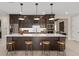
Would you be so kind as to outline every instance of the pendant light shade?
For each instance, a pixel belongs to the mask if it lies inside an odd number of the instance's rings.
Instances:
[[[38,18],[37,15],[38,10],[37,12],[38,7],[38,3],[35,3],[36,9],[36,18],[35,16],[34,20],[40,20],[39,16]]]
[[[20,3],[21,11],[20,9],[20,14],[18,20],[24,20],[24,17],[22,17],[23,9],[23,3]]]
[[[54,20],[53,11],[52,12],[53,3],[50,4],[51,10],[51,18],[50,16],[49,20]]]

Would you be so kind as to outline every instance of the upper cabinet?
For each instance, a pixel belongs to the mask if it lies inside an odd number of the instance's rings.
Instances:
[[[14,14],[10,15],[10,24],[18,24],[18,15],[12,15]]]
[[[64,32],[64,21],[63,21],[59,23],[59,30],[60,32]]]
[[[25,20],[19,20],[20,15],[11,14],[10,16],[10,20],[11,30],[9,31],[13,32],[12,31],[15,27],[15,26],[18,28],[13,31],[18,30],[21,28],[32,28],[33,25],[40,25],[40,28],[46,28],[46,32],[49,33],[53,33],[54,31],[54,21],[53,20],[49,20],[50,16],[51,15],[38,15],[39,20],[34,20],[35,16],[36,15],[22,15],[21,17],[25,18],[23,19]],[[16,25],[17,25],[18,26],[16,26]]]
[[[56,15],[52,14],[53,15],[48,14],[44,16],[45,22],[45,26],[47,29],[47,33],[54,33],[54,20],[49,20],[49,17],[50,19],[52,15],[54,19],[54,16]]]
[[[36,15],[25,15],[21,16],[24,17],[24,20],[19,20],[18,17],[19,19],[19,15],[13,15],[15,14],[11,15],[10,16],[10,24],[18,24],[19,26],[19,28],[32,28],[32,25],[40,25],[41,28],[45,28],[47,26],[45,26],[47,22],[46,23],[47,19],[46,20],[43,16],[39,15],[40,20],[34,20],[35,16]]]
[[[19,28],[32,28],[33,22],[33,16],[25,16],[24,20],[19,20],[19,24],[18,22],[19,25]]]

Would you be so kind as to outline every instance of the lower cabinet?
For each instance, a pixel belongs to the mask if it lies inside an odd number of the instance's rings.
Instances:
[[[14,41],[15,41],[15,50],[25,50],[26,48],[25,44],[25,40],[32,40],[33,44],[32,43],[33,49],[34,50],[42,50],[42,45],[39,43],[42,42],[44,40],[49,40],[50,42],[50,43],[49,49],[52,50],[64,50],[65,48],[65,42],[65,38],[61,37],[7,37],[7,42]],[[57,43],[59,42],[63,42],[64,44],[64,45],[61,45]],[[6,45],[8,50],[9,50],[7,43]]]

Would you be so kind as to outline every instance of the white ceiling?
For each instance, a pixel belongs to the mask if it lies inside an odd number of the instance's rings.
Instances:
[[[64,16],[69,15],[70,16],[79,14],[79,2],[53,2],[54,6],[53,7],[53,11],[57,16],[61,15],[59,16]],[[0,11],[7,12],[5,13],[12,14],[19,14],[20,10],[20,3],[18,2],[13,2],[15,3],[9,2],[0,2]],[[26,15],[30,15],[35,14],[35,9],[36,5],[35,7],[35,2],[23,2],[24,6],[23,4],[23,14]],[[40,15],[45,14],[50,14],[50,9],[51,11],[50,6],[50,2],[39,2],[38,9],[38,14],[42,14]]]

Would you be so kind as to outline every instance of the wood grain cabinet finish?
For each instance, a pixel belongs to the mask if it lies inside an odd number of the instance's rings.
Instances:
[[[52,21],[47,20],[49,19],[50,15],[38,15],[39,18],[40,18],[40,20],[34,20],[35,15],[22,15],[22,17],[24,17],[24,20],[20,20],[18,19],[20,17],[18,14],[10,14],[10,25],[12,25],[12,24],[18,24],[18,30],[19,28],[32,28],[32,25],[35,25],[36,24],[40,25],[41,28],[47,28],[47,31],[48,33],[53,33],[54,29],[53,27],[54,27],[52,24],[54,24],[54,22]],[[52,31],[50,31],[51,29]],[[50,25],[51,24],[51,25]]]
[[[60,46],[56,43],[59,41],[61,42],[61,41],[65,43],[65,38],[61,37],[39,37],[41,38],[37,37],[8,37],[7,40],[7,42],[11,41],[15,41],[15,46],[16,44],[15,49],[16,50],[25,50],[26,49],[25,45],[25,41],[28,40],[32,40],[33,44],[33,50],[42,50],[42,45],[40,43],[44,40],[49,40],[50,42],[50,50],[59,50],[57,49],[61,48],[59,49],[63,51],[65,48],[65,44],[64,46]],[[6,45],[7,47],[9,46],[7,45]],[[8,47],[7,49],[9,50]]]

